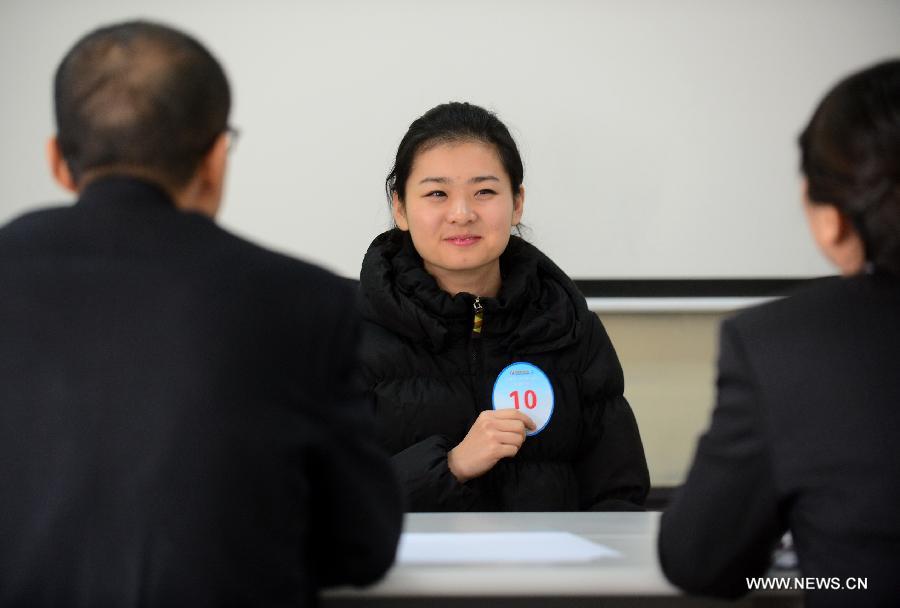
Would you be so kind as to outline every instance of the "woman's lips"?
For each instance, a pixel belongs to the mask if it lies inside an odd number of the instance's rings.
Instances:
[[[469,246],[474,244],[478,242],[481,238],[480,236],[472,235],[453,235],[455,236],[448,237],[443,240],[457,246]]]

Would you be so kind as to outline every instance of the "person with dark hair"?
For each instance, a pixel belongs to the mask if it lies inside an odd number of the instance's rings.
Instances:
[[[360,325],[352,288],[324,270],[266,250],[230,234],[213,223],[222,197],[229,140],[230,87],[219,63],[195,39],[163,25],[132,21],[98,29],[79,40],[64,58],[54,79],[58,134],[47,147],[55,181],[78,195],[76,204],[26,213],[0,229],[0,606],[108,606],[315,605],[318,588],[339,584],[367,584],[381,577],[393,561],[402,521],[402,496],[388,457],[371,436],[372,410],[364,395],[357,353]]]
[[[376,238],[366,253],[361,270],[360,303],[364,319],[363,364],[375,403],[378,438],[392,455],[411,511],[551,511],[640,509],[648,492],[649,476],[636,421],[625,397],[622,370],[606,331],[572,281],[538,249],[510,232],[519,225],[524,205],[523,166],[516,144],[504,124],[492,113],[469,103],[447,103],[433,108],[412,123],[401,142],[385,185],[396,226]]]
[[[790,529],[803,577],[816,583],[806,587],[808,606],[894,606],[900,596],[900,459],[900,277],[900,60],[892,60],[855,73],[835,86],[820,103],[799,139],[807,215],[816,244],[843,276],[820,280],[794,296],[740,313],[722,325],[718,379],[718,397],[709,428],[701,438],[686,482],[662,517],[659,541],[660,563],[669,580],[690,592],[735,598],[749,591],[750,579],[765,574],[776,542]]]

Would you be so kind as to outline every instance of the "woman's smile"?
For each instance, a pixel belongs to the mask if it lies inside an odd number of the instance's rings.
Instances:
[[[444,241],[452,245],[462,247],[466,247],[474,245],[481,241],[481,237],[476,235],[466,234],[461,235],[453,235],[445,238]]]

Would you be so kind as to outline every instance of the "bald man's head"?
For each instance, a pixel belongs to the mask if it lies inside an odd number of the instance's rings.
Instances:
[[[55,108],[59,148],[76,183],[80,185],[93,174],[123,173],[155,177],[164,186],[176,189],[188,183],[204,156],[226,128],[231,104],[229,85],[221,66],[201,44],[187,35],[162,25],[145,22],[127,22],[98,29],[78,41],[61,62],[55,76]]]

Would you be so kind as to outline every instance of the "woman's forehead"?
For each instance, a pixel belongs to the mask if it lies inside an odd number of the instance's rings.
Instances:
[[[495,145],[481,141],[469,139],[439,142],[424,147],[416,153],[411,169],[409,180],[416,183],[424,179],[454,181],[461,179],[468,181],[475,177],[508,177]]]

